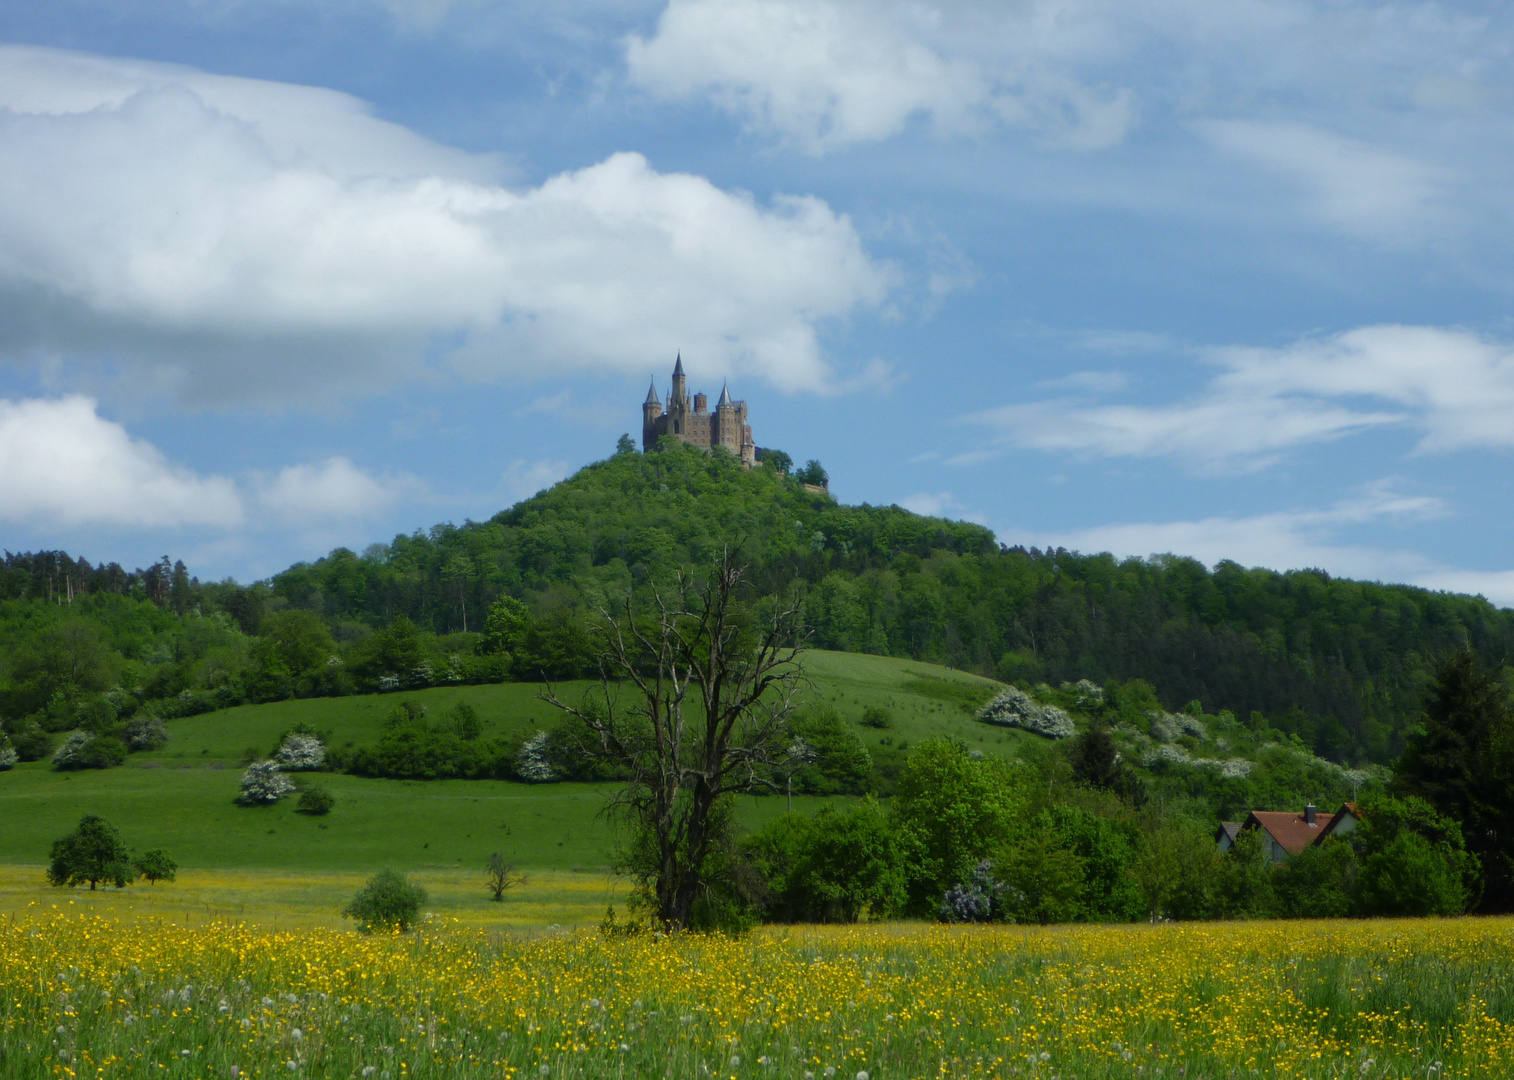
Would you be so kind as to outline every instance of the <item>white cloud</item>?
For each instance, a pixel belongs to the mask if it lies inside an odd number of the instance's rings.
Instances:
[[[512,505],[556,484],[572,471],[567,461],[542,459],[533,461],[518,460],[511,463],[501,476],[497,491],[508,505]]]
[[[1173,457],[1199,468],[1261,469],[1289,449],[1342,437],[1387,424],[1419,431],[1421,452],[1514,447],[1514,348],[1466,331],[1385,324],[1303,341],[1282,349],[1228,348],[1211,350],[1205,358],[1223,369],[1199,394],[1185,401],[1160,405],[1090,405],[1075,399],[1011,405],[976,413],[968,419],[1000,431],[995,443],[1113,457]],[[980,448],[958,461],[969,464],[992,454]]]
[[[1514,571],[1469,571],[1446,566],[1416,552],[1342,542],[1339,534],[1353,526],[1422,520],[1447,514],[1446,505],[1433,497],[1399,495],[1387,482],[1370,486],[1358,497],[1325,509],[1286,511],[1243,517],[1216,516],[1197,520],[1114,524],[1056,533],[1035,533],[1009,529],[998,533],[1005,542],[1065,548],[1086,552],[1109,552],[1124,558],[1166,554],[1193,557],[1211,566],[1223,560],[1280,570],[1319,568],[1338,576],[1406,583],[1432,589],[1480,593],[1501,606],[1514,606]]]
[[[671,0],[650,37],[633,35],[627,39],[627,62],[632,83],[671,100],[709,96],[759,130],[776,134],[814,152],[896,136],[918,117],[943,134],[972,133],[1001,123],[1038,130],[1050,141],[1075,148],[1101,148],[1121,141],[1134,120],[1128,92],[1089,85],[1042,61],[1040,6],[1020,17],[990,18],[986,27],[972,11],[919,4],[854,2],[850,0]]]
[[[1388,241],[1417,240],[1427,227],[1447,214],[1441,202],[1453,177],[1450,171],[1303,123],[1230,120],[1201,122],[1197,128],[1218,147],[1299,181],[1311,192],[1316,212],[1326,221],[1346,231]]]
[[[206,75],[179,67],[105,59],[27,47],[0,47],[0,207],[0,349],[22,357],[59,352],[92,356],[154,389],[195,401],[306,400],[313,390],[370,388],[419,372],[437,352],[471,377],[534,376],[545,368],[641,372],[681,348],[711,376],[753,373],[786,387],[820,389],[832,381],[816,335],[821,324],[884,301],[893,272],[869,258],[852,224],[817,198],[779,195],[764,203],[696,176],[658,173],[638,154],[624,154],[519,191],[497,184],[498,162],[459,153],[369,116],[363,103],[331,91]]]
[[[948,517],[982,524],[986,521],[983,514],[969,509],[952,492],[921,492],[899,500],[899,506],[916,514],[932,517]]]
[[[78,395],[58,399],[0,400],[0,520],[42,532],[87,525],[137,530],[173,530],[198,526],[220,531],[260,532],[273,528],[310,528],[374,518],[393,508],[402,497],[424,495],[420,481],[406,475],[376,479],[343,457],[289,466],[273,474],[255,472],[240,478],[202,474],[170,460],[161,450],[98,414],[96,402]]]
[[[392,508],[402,492],[416,492],[421,485],[411,478],[398,478],[383,482],[360,470],[348,459],[339,456],[314,464],[302,464],[286,467],[272,477],[257,477],[254,484],[258,506],[281,523],[305,526],[314,521],[346,521],[374,517]]]
[[[76,396],[53,400],[0,401],[0,520],[39,526],[72,527],[89,523],[134,528],[174,528],[193,525],[234,527],[242,521],[242,503],[234,482],[224,477],[203,477],[173,464],[154,446],[130,436],[122,426],[99,417],[93,400]]]

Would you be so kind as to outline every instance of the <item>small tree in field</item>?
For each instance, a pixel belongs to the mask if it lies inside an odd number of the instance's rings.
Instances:
[[[418,922],[420,909],[428,897],[423,888],[409,884],[404,875],[385,869],[374,875],[343,910],[343,916],[357,921],[360,930],[366,933],[382,931],[405,931]]]
[[[52,885],[73,887],[87,882],[93,892],[98,882],[106,882],[122,889],[136,874],[117,830],[100,816],[86,815],[75,831],[53,843],[47,877]]]
[[[172,882],[176,879],[177,864],[164,849],[156,849],[139,856],[134,863],[134,867],[139,875],[152,884],[162,881]]]
[[[501,902],[505,892],[523,883],[525,877],[517,872],[514,865],[506,861],[501,853],[492,853],[486,867],[486,886],[494,902]]]

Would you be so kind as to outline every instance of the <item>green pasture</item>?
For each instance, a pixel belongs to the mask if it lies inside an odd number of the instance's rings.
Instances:
[[[336,809],[324,818],[299,815],[293,797],[271,807],[236,806],[243,761],[272,752],[283,732],[301,722],[325,733],[334,746],[376,741],[387,715],[404,697],[419,700],[437,717],[460,700],[474,705],[485,725],[485,738],[530,733],[558,719],[535,683],[429,689],[410,693],[306,700],[240,707],[168,722],[170,742],[160,751],[132,755],[124,767],[100,771],[58,772],[43,760],[0,773],[0,864],[43,864],[52,840],[70,830],[84,813],[100,814],[117,826],[132,849],[166,848],[183,868],[209,870],[280,870],[313,873],[366,873],[387,865],[409,871],[452,871],[478,867],[496,850],[527,869],[606,873],[616,838],[603,810],[615,785],[563,784],[530,785],[503,781],[397,781],[322,773],[299,778],[327,788],[336,798]],[[853,725],[869,705],[888,709],[894,720],[887,730],[853,727],[873,747],[896,748],[942,733],[965,738],[989,752],[1011,752],[1026,735],[978,725],[963,705],[990,695],[993,682],[931,665],[855,654],[815,652],[804,655],[810,701],[828,701]],[[782,797],[754,796],[741,798],[741,820],[749,829],[785,811]],[[796,797],[796,810],[811,812],[824,800]],[[582,694],[587,683],[558,686],[564,696]]]

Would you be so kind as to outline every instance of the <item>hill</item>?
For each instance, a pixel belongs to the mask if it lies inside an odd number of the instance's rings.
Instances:
[[[1420,690],[1431,658],[1466,641],[1492,661],[1507,660],[1514,645],[1514,614],[1477,598],[1330,577],[1317,569],[1283,573],[1167,556],[1139,559],[1001,547],[983,527],[916,515],[896,507],[844,506],[767,467],[744,470],[732,459],[673,445],[652,453],[619,453],[484,522],[443,525],[358,552],[342,549],[251,586],[199,582],[168,561],[136,573],[84,564],[57,553],[6,557],[0,588],[0,714],[10,729],[27,722],[60,731],[75,725],[77,711],[114,692],[111,708],[181,715],[236,704],[406,686],[491,682],[513,674],[571,677],[591,667],[585,628],[604,599],[706,561],[723,543],[742,542],[759,591],[795,585],[804,592],[810,640],[819,648],[931,662],[1021,685],[1147,680],[1165,709],[1235,714],[1253,732],[1275,731],[1338,763],[1389,762],[1418,715]],[[506,594],[526,601],[533,626],[513,672],[480,654],[478,632],[490,604]]]
[[[400,701],[412,701],[439,717],[463,701],[475,708],[486,738],[517,739],[557,723],[558,714],[539,699],[540,685],[513,683],[246,705],[168,721],[166,745],[131,755],[125,768],[66,772],[38,760],[0,774],[0,863],[44,863],[49,843],[87,813],[105,813],[138,848],[167,847],[184,866],[201,869],[364,871],[392,863],[430,869],[475,868],[495,849],[535,870],[606,869],[613,837],[600,812],[613,785],[569,782],[532,784],[501,780],[399,780],[326,773],[303,775],[335,794],[337,809],[325,818],[296,814],[293,799],[257,809],[234,805],[242,769],[249,759],[267,756],[296,725],[320,732],[334,751],[372,744],[383,736],[387,717]],[[980,677],[914,661],[819,651],[805,654],[809,713],[828,708],[866,751],[871,764],[850,790],[876,789],[911,746],[938,735],[959,739],[981,752],[1027,762],[1058,778],[1056,741],[979,721],[977,710],[1003,687]],[[1357,777],[1236,723],[1232,716],[1161,717],[1150,737],[1128,726],[1116,734],[1157,801],[1206,821],[1255,805],[1343,801]],[[786,799],[770,794],[742,799],[741,815],[749,828],[785,811]],[[1041,693],[1065,703],[1083,723],[1094,711],[1077,689]],[[887,727],[868,727],[860,721],[868,708],[884,710]],[[799,795],[796,804],[812,808],[826,797]],[[1242,765],[1225,771],[1222,760]]]

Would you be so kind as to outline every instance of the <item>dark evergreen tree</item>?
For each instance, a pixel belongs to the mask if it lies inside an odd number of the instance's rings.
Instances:
[[[1406,750],[1396,767],[1393,788],[1397,794],[1419,797],[1460,825],[1467,847],[1482,864],[1483,884],[1480,911],[1503,912],[1514,910],[1514,860],[1509,849],[1514,842],[1514,721],[1504,666],[1486,666],[1474,651],[1464,648],[1442,660],[1425,698],[1422,729],[1410,736]]]

